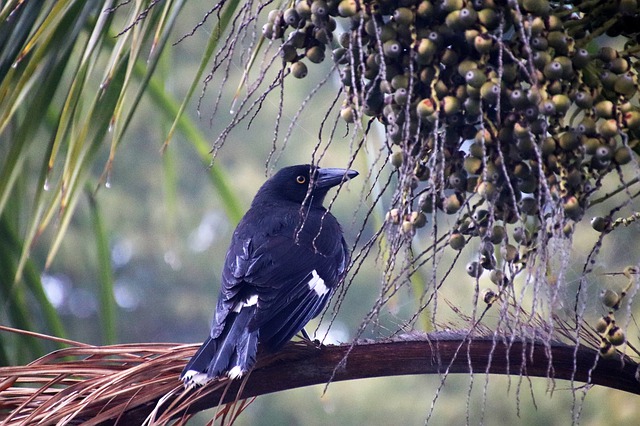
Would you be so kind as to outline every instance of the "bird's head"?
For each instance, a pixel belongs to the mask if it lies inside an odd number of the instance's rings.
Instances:
[[[307,164],[287,167],[280,170],[263,184],[253,201],[254,205],[270,201],[285,200],[300,204],[304,203],[317,206],[321,205],[329,189],[358,175],[357,171],[348,169],[332,168],[321,168]]]

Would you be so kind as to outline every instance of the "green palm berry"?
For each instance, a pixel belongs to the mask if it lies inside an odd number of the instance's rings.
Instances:
[[[297,1],[295,5],[296,12],[298,13],[299,17],[306,20],[306,19],[310,18],[312,13],[311,10],[311,5],[305,0],[301,1]]]
[[[637,0],[620,0],[618,8],[619,12],[623,14],[624,15],[637,15],[638,13],[638,4]]]
[[[627,112],[623,114],[623,120],[624,124],[629,130],[634,131],[640,130],[640,111],[633,110]]]
[[[540,17],[536,17],[531,21],[530,28],[533,35],[538,35],[542,33],[542,32],[546,30],[546,25],[544,20]]]
[[[603,118],[612,118],[614,115],[614,103],[608,100],[604,100],[599,102],[595,106],[595,112],[598,117]]]
[[[610,146],[606,145],[601,145],[596,149],[595,154],[596,158],[601,161],[609,161],[612,159],[613,155],[613,150]]]
[[[466,75],[468,71],[478,68],[478,62],[466,59],[460,62],[457,69],[460,76],[464,78]]]
[[[391,223],[394,224],[399,224],[400,222],[400,213],[399,209],[395,208],[387,212],[386,217],[386,221]]]
[[[554,116],[556,113],[556,108],[554,103],[550,100],[545,100],[539,104],[539,112],[544,115],[547,116]]]
[[[394,21],[399,25],[406,26],[411,25],[414,21],[415,17],[414,12],[410,9],[406,7],[398,7],[393,14]]]
[[[487,80],[487,75],[481,70],[476,68],[470,70],[466,73],[464,77],[467,84],[475,88],[480,88]]]
[[[476,11],[472,8],[464,8],[460,10],[459,16],[459,20],[463,28],[468,28],[475,24],[478,19],[478,15]]]
[[[574,100],[577,107],[584,109],[591,108],[593,105],[593,96],[589,93],[584,91],[580,91],[575,93]]]
[[[483,181],[478,184],[477,188],[477,192],[480,196],[486,200],[490,200],[493,199],[497,192],[495,184],[491,182],[487,181]]]
[[[358,12],[359,8],[359,2],[355,0],[342,0],[338,5],[338,14],[343,17],[349,17],[354,16]]]
[[[533,53],[533,55],[532,60],[535,67],[540,70],[544,70],[546,66],[550,63],[551,63],[552,59],[551,55],[548,52],[544,51],[537,51]]]
[[[341,117],[344,121],[348,123],[352,123],[355,122],[356,115],[354,110],[352,106],[346,106],[341,109],[340,113]]]
[[[541,153],[544,155],[549,155],[556,151],[556,143],[555,139],[551,137],[548,137],[543,140],[540,149],[541,147]]]
[[[543,73],[547,79],[556,80],[562,77],[563,71],[562,66],[559,61],[554,60],[546,65],[544,68]]]
[[[609,70],[615,74],[622,74],[628,71],[629,69],[629,63],[626,58],[620,57],[615,57],[609,64]]]
[[[611,318],[608,316],[602,316],[597,322],[595,328],[598,333],[605,333],[605,332],[611,323]]]
[[[572,151],[580,146],[580,141],[575,133],[571,131],[568,131],[563,133],[558,136],[558,143],[561,148],[566,151]]]
[[[594,230],[598,232],[604,232],[610,229],[610,220],[600,216],[595,216],[597,217],[593,217],[591,221],[591,225]]]
[[[463,249],[466,244],[465,238],[461,233],[457,232],[454,232],[450,235],[448,243],[451,248],[458,251]]]
[[[292,27],[297,28],[300,18],[295,8],[289,8],[284,11],[283,15],[283,19],[286,24]]]
[[[306,66],[303,62],[299,61],[294,63],[290,67],[292,75],[296,78],[301,79],[307,76],[308,71]]]
[[[518,261],[519,257],[519,254],[517,248],[511,244],[506,244],[503,246],[501,246],[500,250],[502,258],[507,262],[511,263],[512,262]]]
[[[407,102],[408,98],[408,94],[407,90],[403,88],[398,88],[393,94],[393,99],[396,104],[400,106],[404,106]]]
[[[404,156],[403,152],[399,151],[398,151],[391,154],[390,159],[391,164],[396,168],[400,168],[404,161]]]
[[[410,221],[415,228],[421,228],[425,226],[427,222],[427,219],[424,213],[415,211],[412,211],[410,215]]]
[[[462,9],[463,5],[463,0],[443,0],[441,6],[442,10],[446,12],[449,12]]]
[[[485,8],[478,11],[478,20],[486,29],[490,31],[495,29],[499,26],[500,22],[500,17],[498,13],[492,8]]]
[[[547,17],[546,22],[547,29],[550,31],[562,31],[563,29],[563,22],[558,16],[554,15],[551,15]]]
[[[533,37],[531,40],[531,46],[535,49],[540,51],[544,51],[547,50],[548,46],[548,42],[546,38],[542,36],[536,36],[538,37]]]
[[[531,175],[531,167],[526,163],[522,161],[519,161],[513,165],[513,169],[512,172],[513,176],[520,179],[528,177]]]
[[[624,332],[617,326],[612,326],[607,334],[607,338],[610,343],[614,346],[618,346],[623,344],[626,340]]]
[[[412,234],[415,230],[415,228],[413,224],[409,220],[405,220],[402,222],[401,231],[404,234]]]
[[[395,76],[394,76],[391,81],[391,87],[394,89],[401,89],[399,88],[407,89],[409,86],[409,76],[405,74],[400,74]]]
[[[583,216],[584,210],[575,196],[569,196],[564,203],[564,212],[566,216],[574,220],[578,220]]]
[[[377,37],[379,37],[381,42],[384,43],[388,41],[394,40],[398,40],[398,34],[391,22],[383,25],[379,28],[379,33]],[[371,37],[376,37],[375,32]]]
[[[562,79],[572,79],[575,74],[572,61],[566,56],[558,56],[553,60],[560,64],[562,69]]]
[[[599,131],[600,135],[606,138],[615,137],[618,133],[618,122],[614,119],[609,119],[602,122],[599,127]]]
[[[516,89],[511,91],[509,98],[513,107],[519,110],[524,108],[529,105],[529,103],[525,93],[522,90]]]
[[[306,37],[306,33],[302,30],[293,30],[289,35],[287,39],[287,44],[289,44],[296,48],[303,48],[305,45]]]
[[[462,198],[459,194],[455,193],[444,199],[443,204],[443,210],[448,214],[453,214],[457,212],[461,208],[462,202]]]
[[[565,182],[568,188],[577,188],[581,186],[584,180],[584,176],[582,172],[578,169],[575,169],[570,171],[566,174]]]
[[[466,42],[469,46],[473,46],[474,45],[474,41],[477,36],[481,34],[478,30],[471,28],[464,31],[464,37]]]
[[[622,74],[617,77],[614,83],[614,88],[615,92],[627,97],[631,97],[637,93],[638,93],[638,87],[635,81],[633,73],[628,73]]]
[[[615,348],[608,340],[604,339],[603,338],[599,349],[599,353],[602,358],[611,358],[616,355],[617,352]]]
[[[281,46],[280,54],[284,62],[293,62],[297,60],[297,52],[296,48],[292,45],[286,43]]]
[[[467,97],[463,103],[464,110],[466,115],[470,117],[477,116],[481,114],[481,105],[480,100],[472,97]]]
[[[448,179],[449,185],[452,188],[459,191],[465,191],[467,184],[467,177],[465,171],[458,171],[451,174]]]
[[[571,105],[571,102],[568,96],[564,94],[557,94],[553,95],[551,100],[554,104],[558,114],[565,114],[569,109]]]
[[[316,16],[319,17],[323,17],[327,16],[329,12],[329,8],[326,2],[322,0],[314,0],[311,5],[311,13]]]
[[[500,225],[494,225],[489,236],[491,243],[495,244],[499,244],[505,239],[506,235],[506,231],[504,227]]]
[[[480,171],[482,167],[482,160],[479,158],[473,156],[469,156],[464,158],[463,167],[466,172],[470,174],[478,174]]]
[[[497,269],[493,269],[490,273],[489,277],[491,281],[491,282],[500,287],[502,287],[507,284],[507,280],[503,272]]]
[[[538,16],[543,16],[547,15],[550,9],[550,5],[548,0],[522,0],[522,6],[524,10]]]
[[[427,64],[431,62],[434,56],[438,49],[438,47],[435,42],[427,38],[422,38],[417,44],[417,59],[419,63]]]
[[[318,45],[310,47],[306,50],[305,54],[306,56],[311,62],[316,63],[320,63],[324,60],[325,56],[324,49],[325,49],[325,45]]]
[[[340,47],[333,50],[332,55],[333,61],[337,64],[342,65],[346,65],[349,61],[349,59],[347,53],[347,49],[343,47]]]
[[[452,96],[445,96],[442,101],[442,107],[445,115],[450,116],[456,114],[460,109],[460,102],[456,97]]]
[[[262,29],[262,33],[265,38],[270,39],[274,39],[274,25],[271,23],[267,23],[263,25]]]
[[[534,198],[530,197],[526,197],[519,201],[519,206],[521,213],[530,216],[538,214],[538,203]]]
[[[590,155],[594,155],[596,151],[596,150],[601,144],[600,140],[594,137],[588,137],[590,138],[583,139],[582,142],[586,154]]]
[[[529,138],[530,132],[529,125],[525,122],[516,122],[514,125],[513,130],[513,134],[517,139]]]
[[[428,0],[422,0],[416,9],[416,13],[419,17],[424,18],[428,18],[432,16],[434,12],[434,8],[432,3]]]
[[[632,159],[631,149],[625,146],[621,146],[615,150],[613,158],[617,165],[623,165],[628,164]]]
[[[451,48],[446,48],[442,53],[441,57],[440,58],[440,62],[444,65],[448,67],[452,67],[453,66],[459,62],[459,56],[457,52]]]
[[[480,91],[481,98],[486,102],[491,105],[496,103],[500,95],[500,90],[501,92],[500,86],[492,81],[487,81],[481,86]]]
[[[471,277],[478,278],[481,276],[484,271],[483,267],[479,262],[475,261],[470,261],[466,266],[466,271]]]
[[[398,58],[402,52],[402,47],[400,43],[396,40],[389,40],[383,43],[383,52],[386,57],[391,58]]]
[[[591,58],[589,53],[585,48],[581,48],[576,50],[572,59],[573,64],[576,69],[581,69],[587,66],[591,62]]]
[[[571,39],[562,31],[550,31],[547,35],[547,39],[550,47],[555,49],[556,55],[567,55],[568,51],[569,44]]]
[[[427,99],[420,100],[416,106],[416,111],[419,117],[423,118],[423,119],[434,114],[435,110],[435,105],[432,100],[427,98]]]
[[[522,245],[527,245],[530,241],[531,243],[531,236],[529,231],[523,227],[515,227],[512,233],[515,242]]]

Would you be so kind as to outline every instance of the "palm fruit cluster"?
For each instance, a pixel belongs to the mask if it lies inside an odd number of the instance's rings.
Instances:
[[[638,103],[640,24],[639,0],[552,2],[541,0],[295,0],[288,9],[272,11],[262,33],[269,39],[282,39],[281,55],[295,77],[305,77],[308,63],[322,62],[328,45],[339,69],[345,96],[340,115],[348,124],[365,118],[382,122],[391,145],[399,146],[390,161],[399,168],[405,192],[401,198],[411,202],[388,216],[406,232],[424,221],[421,215],[437,209],[455,215],[474,195],[472,226],[462,225],[452,236],[451,246],[461,248],[466,238],[486,222],[497,227],[495,240],[504,233],[504,225],[542,215],[550,206],[566,218],[560,226],[571,232],[571,222],[582,219],[591,194],[599,188],[603,176],[632,160],[640,138],[640,110]],[[623,48],[599,47],[595,41],[601,34],[624,37]],[[519,245],[529,245],[533,239],[526,229],[517,227],[511,236]],[[470,265],[474,276],[480,270]]]
[[[603,305],[609,309],[608,314],[601,317],[597,322],[595,328],[601,339],[600,346],[600,352],[601,356],[606,357],[613,356],[616,352],[615,347],[619,346],[626,342],[626,337],[622,329],[616,325],[615,312],[620,308],[623,301],[630,290],[635,287],[639,271],[637,266],[627,266],[621,274],[625,276],[628,280],[627,284],[619,293],[611,289],[604,289],[601,293],[600,297]],[[611,275],[618,275],[617,272]]]

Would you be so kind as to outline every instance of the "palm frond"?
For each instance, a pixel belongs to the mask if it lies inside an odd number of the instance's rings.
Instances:
[[[219,379],[197,389],[184,389],[178,377],[188,358],[194,354],[198,344],[146,343],[93,346],[56,338],[51,339],[73,346],[51,353],[25,366],[0,368],[0,419],[3,425],[36,424],[137,424],[162,425],[177,421],[183,425],[195,412],[219,406],[216,416],[231,423],[253,397],[268,393],[321,383],[362,378],[409,374],[448,374],[484,371],[488,374],[499,374],[569,380],[573,383],[580,381],[640,394],[640,384],[637,379],[638,363],[627,356],[604,359],[599,357],[597,349],[564,343],[513,339],[509,336],[481,336],[466,332],[443,331],[428,334],[413,333],[382,341],[363,341],[340,345],[319,346],[307,341],[291,342],[277,354],[261,354],[255,368],[241,380]],[[0,330],[50,339],[50,337],[0,326]]]

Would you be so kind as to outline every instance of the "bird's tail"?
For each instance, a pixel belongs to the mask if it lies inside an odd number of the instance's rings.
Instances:
[[[204,384],[209,380],[220,376],[226,372],[229,377],[233,379],[240,377],[248,371],[255,363],[258,339],[258,331],[249,332],[248,327],[249,321],[253,317],[255,306],[242,308],[239,313],[230,313],[226,319],[223,332],[214,339],[209,336],[184,368],[180,378],[184,381],[186,386]]]

